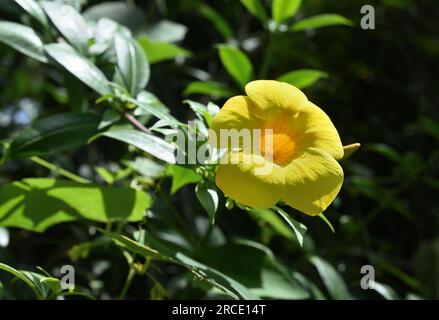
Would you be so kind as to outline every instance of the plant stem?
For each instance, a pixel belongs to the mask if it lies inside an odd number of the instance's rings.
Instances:
[[[133,267],[131,266],[126,280],[123,288],[120,294],[119,299],[121,300],[125,299],[127,292],[129,288],[130,287],[136,273]]]
[[[34,156],[29,159],[36,163],[44,167],[61,175],[67,178],[80,183],[90,183],[92,182],[88,180],[75,174],[68,171],[58,166],[48,162],[36,156]]]
[[[125,112],[124,115],[125,117],[130,123],[141,131],[145,133],[150,133],[150,130],[147,128],[137,120],[134,116],[127,112]]]

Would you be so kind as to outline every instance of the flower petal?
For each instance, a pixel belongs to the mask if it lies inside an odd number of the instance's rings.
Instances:
[[[287,83],[270,80],[258,80],[250,82],[246,85],[245,90],[247,94],[260,108],[259,117],[263,112],[266,119],[266,116],[275,117],[281,113],[285,113],[285,111],[293,112],[294,113],[300,110],[303,103],[307,101],[305,94],[297,88]]]
[[[284,167],[285,182],[285,186],[283,190],[282,200],[292,207],[308,215],[318,215],[324,211],[334,199],[340,190],[343,182],[343,170],[336,160],[326,152],[318,149],[311,148],[292,161],[288,166]]]
[[[223,160],[229,162],[220,164],[216,176],[216,184],[224,193],[224,194],[245,205],[257,208],[270,208],[279,201],[281,192],[284,185],[284,176],[282,168],[272,163],[267,161],[260,155],[247,154],[242,152],[229,152]],[[238,160],[238,163],[231,161]]]
[[[251,129],[260,128],[260,121],[254,114],[254,110],[256,107],[252,100],[246,96],[235,96],[226,101],[224,105],[214,118],[211,124],[209,132],[209,141],[215,148],[230,148],[230,145],[220,145],[221,130],[234,130],[239,131],[243,129]],[[234,134],[233,132],[225,131],[226,134]],[[227,139],[230,143],[231,136]],[[250,134],[253,133],[249,131]],[[251,141],[249,141],[250,145]]]
[[[291,120],[292,135],[296,137],[295,141],[297,150],[299,153],[304,152],[312,147],[324,150],[336,159],[339,160],[343,158],[344,153],[342,144],[338,132],[330,119],[323,110],[314,104],[308,101],[303,107],[301,111]]]

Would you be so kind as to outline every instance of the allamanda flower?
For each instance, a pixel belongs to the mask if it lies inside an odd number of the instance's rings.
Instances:
[[[256,208],[269,208],[281,201],[298,210],[309,215],[317,215],[323,212],[334,199],[340,190],[343,182],[343,171],[338,161],[342,159],[344,152],[338,132],[325,112],[308,100],[304,93],[290,84],[268,80],[259,80],[248,83],[245,88],[247,96],[234,96],[227,101],[211,123],[211,134],[219,138],[221,129],[246,129],[251,130],[260,129],[259,142],[260,153],[242,147],[235,149],[228,149],[224,156],[226,160],[235,157],[236,161],[221,161],[216,176],[216,184],[227,196],[243,204]],[[269,173],[261,174],[256,171],[268,162],[272,168]],[[270,150],[264,150],[265,142],[268,138],[272,142]]]

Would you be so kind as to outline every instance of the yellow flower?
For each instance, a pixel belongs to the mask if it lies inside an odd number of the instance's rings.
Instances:
[[[211,136],[219,137],[221,129],[261,129],[261,134],[258,142],[260,153],[242,147],[236,150],[229,148],[223,160],[238,159],[234,161],[221,161],[216,176],[216,183],[224,194],[241,203],[256,208],[269,208],[281,201],[298,210],[309,215],[318,215],[326,209],[339,192],[343,182],[343,170],[337,161],[342,159],[344,152],[338,132],[325,112],[308,100],[304,93],[295,87],[286,83],[268,80],[259,80],[248,83],[245,88],[247,96],[236,96],[229,99],[213,120],[211,126]],[[258,174],[257,170],[268,162],[272,168],[268,174]],[[272,142],[270,150],[265,150],[265,142],[268,138]]]

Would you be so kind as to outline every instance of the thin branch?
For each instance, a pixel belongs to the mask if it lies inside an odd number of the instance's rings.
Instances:
[[[127,112],[125,112],[124,115],[125,117],[130,123],[141,131],[145,133],[150,133],[150,130],[147,128],[137,120],[134,116]]]

